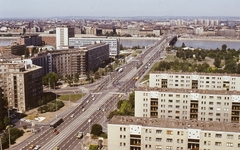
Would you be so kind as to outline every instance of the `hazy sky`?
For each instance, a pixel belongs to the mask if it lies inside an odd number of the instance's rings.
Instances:
[[[240,0],[0,0],[0,18],[19,17],[25,18],[44,17],[67,16],[111,16],[115,17],[138,16],[240,16]]]

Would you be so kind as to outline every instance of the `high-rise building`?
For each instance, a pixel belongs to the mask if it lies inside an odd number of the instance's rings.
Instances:
[[[228,123],[216,121],[205,121],[189,120],[158,118],[137,117],[123,116],[115,116],[108,122],[108,149],[113,150],[117,148],[119,150],[160,150],[236,150],[240,148],[240,135],[239,131],[240,125],[233,123]]]
[[[4,71],[2,78],[2,83],[4,91],[4,96],[8,98],[8,106],[16,109],[20,112],[24,112],[32,108],[37,106],[38,102],[38,101],[41,97],[43,92],[42,81],[42,67],[30,64],[25,64],[22,62],[17,62],[15,63],[1,63],[0,66],[0,70]]]
[[[57,27],[56,30],[56,49],[58,49],[59,50],[68,48],[69,44],[69,38],[76,36],[74,34],[74,28],[72,28],[68,26],[65,27]]]
[[[154,73],[150,73],[149,84],[150,87],[171,88],[193,89],[212,90],[217,90],[236,91],[240,91],[240,75],[234,74],[230,74],[210,73],[176,73],[156,72],[152,72]]]
[[[100,67],[104,64],[109,60],[109,45],[104,43],[99,43],[97,44],[87,45],[78,49],[72,49],[57,51],[49,51],[46,53],[42,53],[38,55],[37,55],[33,58],[33,63],[35,64],[43,67],[43,73],[44,75],[50,72],[54,72],[62,76],[79,74],[81,76],[86,76],[86,73],[90,71],[97,71],[99,67]]]

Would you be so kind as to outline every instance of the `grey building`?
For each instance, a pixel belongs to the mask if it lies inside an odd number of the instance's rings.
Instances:
[[[95,43],[105,43],[109,45],[109,55],[111,56],[115,56],[119,55],[120,50],[119,39],[115,38],[101,38],[95,37],[97,38],[69,38],[69,46],[73,46],[74,48],[78,48],[83,46]]]
[[[65,77],[67,75],[71,75],[78,74],[81,76],[86,76],[86,73],[90,71],[90,70],[95,71],[97,71],[100,66],[101,66],[109,60],[109,45],[104,43],[98,43],[100,44],[88,45],[87,45],[78,49],[72,49],[56,51],[49,51],[36,56],[32,59],[34,64],[39,65],[43,67],[43,75],[45,75],[50,72],[54,72],[61,76]]]

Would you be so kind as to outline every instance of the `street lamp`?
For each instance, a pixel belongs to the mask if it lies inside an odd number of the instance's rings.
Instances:
[[[56,119],[57,117],[57,96],[55,86],[55,82],[54,85],[54,92],[56,96],[55,102],[56,100],[55,104],[56,102]]]
[[[1,150],[2,150],[2,140],[1,137],[2,139],[2,134],[0,134],[0,146]]]
[[[90,127],[91,119],[88,119],[89,127],[89,134],[90,132]]]

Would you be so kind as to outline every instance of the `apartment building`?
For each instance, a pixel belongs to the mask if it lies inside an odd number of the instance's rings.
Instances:
[[[42,67],[30,64],[25,64],[22,62],[18,62],[14,63],[1,63],[0,65],[1,79],[1,84],[4,90],[4,96],[8,98],[8,103],[9,107],[17,109],[20,112],[24,112],[32,108],[37,106],[38,102],[38,101],[41,97],[43,92],[42,81]]]
[[[77,48],[88,45],[95,43],[105,43],[109,45],[109,55],[111,56],[115,56],[119,55],[120,50],[119,39],[117,38],[69,38],[69,46],[74,46],[72,47]]]
[[[109,45],[104,43],[100,43],[98,44],[88,45],[84,47],[82,47],[78,49],[72,49],[57,51],[49,51],[46,53],[42,53],[37,55],[36,57],[32,58],[34,64],[38,65],[43,67],[43,75],[45,75],[50,72],[54,72],[61,76],[65,77],[67,75],[73,75],[77,73],[81,76],[86,76],[86,73],[90,71],[90,70],[95,71],[97,71],[99,67],[100,67],[109,60]]]
[[[239,131],[240,125],[233,123],[228,123],[216,121],[206,121],[188,120],[160,118],[134,117],[130,116],[114,116],[108,123],[108,150],[115,150],[116,148],[119,150],[235,150],[240,149],[240,135]]]
[[[57,27],[56,30],[56,49],[60,49],[59,50],[63,49],[67,49],[69,45],[69,38],[76,36],[73,34],[75,34],[74,32],[74,28],[72,28],[68,26],[63,26],[65,27]]]
[[[158,72],[154,72],[149,74],[149,85],[150,87],[169,88],[173,88],[192,89],[213,90],[217,90],[236,91],[240,91],[240,75],[236,74],[224,74],[202,73],[176,73]]]
[[[135,116],[138,117],[163,118],[184,119],[192,120],[213,121],[221,121],[226,122],[239,123],[240,113],[240,92],[236,91],[224,91],[202,90],[197,90],[177,89],[155,88],[140,88],[135,91]]]

